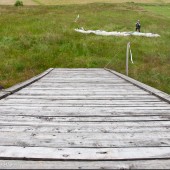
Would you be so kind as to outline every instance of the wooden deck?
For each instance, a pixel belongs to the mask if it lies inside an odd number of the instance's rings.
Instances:
[[[101,168],[106,169],[144,169],[153,168],[169,169],[170,165],[170,96],[162,92],[145,85],[111,70],[97,69],[50,69],[43,73],[25,82],[8,89],[0,93],[0,168],[14,169],[15,168],[32,168],[79,169],[83,168],[88,169],[97,169]]]

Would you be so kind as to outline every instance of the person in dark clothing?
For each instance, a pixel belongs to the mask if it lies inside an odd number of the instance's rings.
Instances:
[[[138,20],[136,24],[136,31],[140,32],[141,24],[140,26],[140,21]]]
[[[0,85],[0,90],[4,89],[4,87]]]

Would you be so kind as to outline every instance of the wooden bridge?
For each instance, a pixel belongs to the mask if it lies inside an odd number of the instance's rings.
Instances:
[[[114,71],[101,69],[50,69],[43,73],[25,82],[0,92],[0,168],[32,168],[79,169],[84,168],[97,169],[101,168],[106,169],[133,169],[154,168],[169,169],[170,165],[170,96],[160,91],[143,84]]]

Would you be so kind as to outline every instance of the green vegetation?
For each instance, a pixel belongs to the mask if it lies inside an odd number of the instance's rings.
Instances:
[[[17,0],[14,5],[17,6],[23,6],[23,2],[19,0]]]
[[[149,11],[155,7],[132,3],[116,4],[96,4],[56,6],[25,6],[22,8],[15,8],[11,6],[1,6],[0,9],[1,14],[0,17],[0,45],[0,85],[8,87],[27,79],[51,67],[76,67],[74,68],[82,67],[103,68],[111,59],[112,61],[108,67],[125,74],[125,64],[126,44],[130,41],[134,60],[134,64],[130,64],[129,76],[166,92],[170,94],[170,50],[169,46],[170,42],[170,18],[160,14]],[[160,34],[161,38],[127,37],[108,37],[92,35],[87,35],[75,32],[73,28],[82,27],[85,29],[98,29],[110,31],[134,31],[136,19],[140,19],[142,26],[141,28],[142,32],[151,32]],[[78,13],[81,16],[76,24],[74,21]],[[166,10],[170,5],[160,6],[163,11],[165,6]],[[170,15],[170,11],[167,10],[167,15]],[[148,7],[152,8],[146,11]]]
[[[151,12],[152,13],[158,14],[158,15],[170,18],[170,5],[144,5],[145,6],[143,6],[145,10],[146,8],[146,10]]]
[[[121,3],[130,2],[141,3],[141,2],[146,4],[149,3],[170,3],[170,0],[141,0],[143,1],[139,0],[131,0],[133,1],[125,0],[35,0],[45,5],[59,5],[74,4],[81,4],[96,3]]]
[[[98,3],[124,3],[128,2],[137,3],[146,3],[144,4],[152,3],[156,4],[165,3],[170,3],[170,0],[135,0],[131,1],[127,0],[22,0],[25,6],[26,5],[60,5],[77,4],[81,4]],[[15,0],[0,0],[0,5],[13,5]]]

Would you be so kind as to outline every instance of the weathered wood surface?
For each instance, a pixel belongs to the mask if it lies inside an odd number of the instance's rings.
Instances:
[[[15,159],[22,159],[26,158],[30,160],[83,160],[132,160],[137,159],[139,160],[144,158],[151,159],[170,159],[170,147],[149,147],[127,148],[63,148],[41,147],[28,147],[6,146],[0,146],[0,157],[4,158],[5,159],[10,159],[15,157]]]
[[[90,169],[97,169],[101,168],[112,169],[121,169],[125,168],[130,169],[142,169],[155,168],[168,169],[170,165],[170,105],[168,101],[169,95],[143,85],[140,89],[140,83],[135,84],[135,81],[130,82],[129,78],[113,71],[101,69],[51,69],[28,81],[14,87],[8,89],[9,92],[1,92],[0,109],[0,167],[5,168],[39,168],[77,169],[81,168]],[[22,160],[27,158],[29,161]]]
[[[158,169],[158,167],[161,167],[161,169],[169,169],[170,165],[170,159],[163,160],[159,160],[158,159],[154,160],[144,160],[118,161],[34,161],[6,160],[0,160],[0,165],[1,169],[63,169],[63,163],[64,165],[64,169],[149,169]]]

